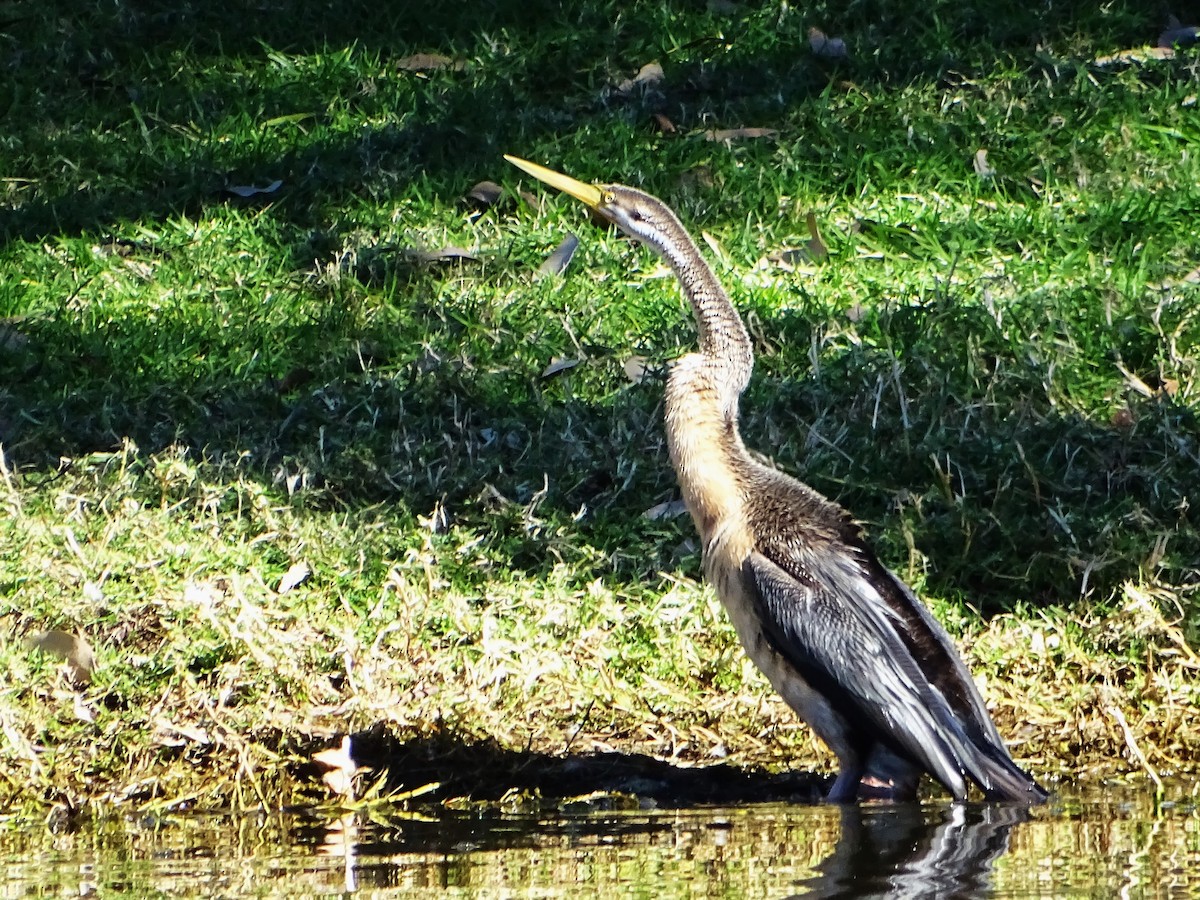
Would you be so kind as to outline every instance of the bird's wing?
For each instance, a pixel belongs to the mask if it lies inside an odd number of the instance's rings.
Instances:
[[[1038,803],[1049,795],[1011,757],[971,676],[949,636],[929,611],[897,576],[881,564],[867,545],[858,536],[846,543],[856,551],[862,577],[877,589],[896,626],[896,636],[910,649],[910,655],[932,690],[943,699],[968,742],[963,747],[959,762],[990,799]]]
[[[946,697],[950,706],[957,711],[960,719],[968,719],[982,732],[981,737],[1003,750],[1005,746],[980,693],[947,632],[906,584],[889,569],[877,563],[881,576],[888,578],[899,595],[916,614],[925,630],[941,649],[942,658],[941,663],[946,670],[941,673],[942,679],[956,683],[959,702],[955,703],[954,698]]]
[[[971,753],[970,743],[942,695],[933,689],[897,633],[893,612],[853,559],[841,554],[815,554],[786,570],[756,550],[748,555],[743,568],[753,585],[764,629],[776,647],[847,719],[920,762],[959,799],[966,796],[964,757]]]

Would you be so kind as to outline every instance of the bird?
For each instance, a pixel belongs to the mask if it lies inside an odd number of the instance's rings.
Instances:
[[[638,189],[618,184],[590,184],[520,158],[504,157],[529,175],[578,200],[628,236],[652,249],[671,268],[694,314],[699,351],[685,354],[670,364],[665,391],[665,428],[669,455],[685,503],[701,541],[703,566],[747,653],[775,689],[836,756],[839,769],[825,800],[834,804],[866,800],[914,801],[922,775],[932,775],[957,802],[967,799],[971,782],[990,800],[1038,804],[1050,796],[1010,755],[970,674],[946,631],[905,583],[877,559],[859,523],[845,509],[797,479],[759,460],[746,448],[739,430],[739,404],[755,364],[751,339],[733,303],[680,220],[664,202]]]

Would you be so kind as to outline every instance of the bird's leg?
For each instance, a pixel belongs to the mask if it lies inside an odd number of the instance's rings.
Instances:
[[[915,801],[922,771],[910,762],[901,758],[883,744],[876,744],[868,755],[858,789],[858,797],[862,800],[884,800],[896,802]]]
[[[853,803],[857,798],[864,771],[861,765],[856,763],[852,765],[842,765],[835,781],[825,799],[827,803],[838,804]]]

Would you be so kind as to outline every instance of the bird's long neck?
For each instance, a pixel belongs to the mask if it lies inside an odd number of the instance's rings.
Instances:
[[[738,400],[749,380],[753,366],[752,346],[747,331],[724,289],[678,220],[655,248],[674,271],[695,315],[701,352],[686,355],[672,365],[664,401],[668,449],[687,505],[706,548],[723,526],[741,518],[741,497],[739,472],[749,459],[737,428]]]
[[[753,366],[752,345],[743,323],[728,296],[694,242],[676,218],[672,215],[674,227],[663,232],[665,240],[652,246],[674,271],[693,310],[696,322],[701,355],[714,366],[714,373],[733,394],[734,403],[748,382]]]

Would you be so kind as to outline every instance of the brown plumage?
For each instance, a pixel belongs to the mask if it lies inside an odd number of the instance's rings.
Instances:
[[[841,768],[827,799],[842,802],[864,795],[911,799],[923,772],[936,777],[957,800],[967,797],[967,781],[976,783],[989,799],[1041,802],[1048,794],[1012,760],[948,635],[904,583],[878,561],[850,514],[801,482],[753,459],[738,432],[738,402],[753,370],[752,346],[740,317],[684,227],[664,203],[638,190],[620,185],[590,185],[509,156],[517,166],[587,204],[627,234],[649,245],[672,267],[695,314],[700,348],[673,363],[666,388],[666,429],[670,455],[686,503],[702,541],[705,573],[729,614],[748,654],[789,704],[833,750]]]

